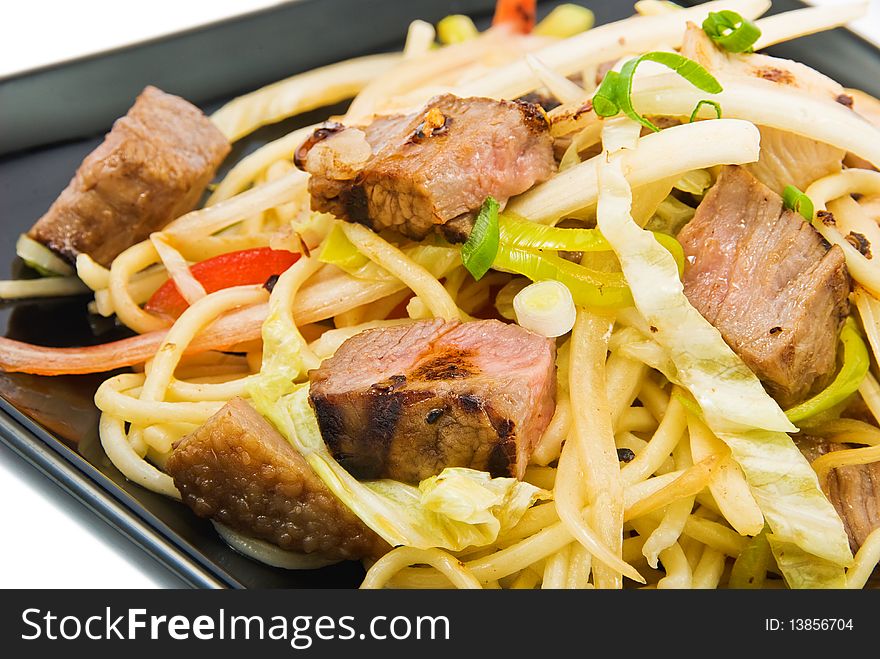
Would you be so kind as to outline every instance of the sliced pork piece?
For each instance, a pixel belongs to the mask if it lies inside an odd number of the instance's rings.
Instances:
[[[248,536],[268,541],[286,550],[305,553],[315,553],[329,559],[356,559],[379,556],[389,549],[388,545],[337,499],[311,469],[304,459],[271,424],[242,399],[236,398],[231,401],[201,427],[177,444],[166,466],[185,502],[197,515],[214,519]]]
[[[373,156],[355,172],[328,166],[333,160],[315,148],[316,139],[310,139],[298,153],[297,162],[312,175],[309,184],[313,209],[331,213],[342,219],[362,223],[376,230],[392,229],[412,239],[421,240],[438,227],[448,227],[451,239],[462,240],[468,235],[473,218],[487,196],[493,196],[501,203],[549,177],[556,168],[549,126],[542,109],[530,103],[442,95],[435,98],[420,112],[407,116],[379,117],[369,127],[341,129],[360,132],[370,146]],[[343,159],[354,163],[348,156],[354,149],[347,145]],[[339,138],[324,129],[327,140]]]
[[[146,87],[126,115],[115,122],[102,144],[85,158],[71,181],[42,218],[33,226],[28,235],[72,262],[79,253],[86,253],[103,265],[107,265],[121,252],[195,206],[205,187],[230,149],[229,141],[200,110],[181,98],[167,94],[154,87]]]
[[[851,549],[856,552],[871,532],[880,526],[880,462],[870,464],[845,466],[831,470],[823,486],[825,493],[833,504],[843,522],[849,537]],[[827,453],[854,447],[806,436],[796,438],[796,442],[801,451],[810,462]]]
[[[449,467],[468,467],[490,472],[494,476],[523,476],[530,454],[554,412],[555,378],[555,343],[519,327],[492,320],[463,323],[432,320],[366,331],[346,341],[332,357],[310,373],[310,397],[324,440],[338,461],[351,473],[361,479],[390,478],[414,484]]]
[[[782,199],[740,167],[724,167],[717,181],[700,204],[692,221],[678,234],[687,258],[684,280],[685,294],[702,315],[720,331],[723,338],[758,376],[783,408],[801,401],[816,388],[823,385],[835,369],[838,331],[848,312],[849,279],[842,251],[836,246],[829,250],[817,231],[798,214],[783,208]]]

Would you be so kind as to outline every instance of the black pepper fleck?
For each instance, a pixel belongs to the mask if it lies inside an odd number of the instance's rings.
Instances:
[[[872,257],[871,247],[870,243],[864,234],[856,232],[850,232],[845,238],[847,242],[853,246],[857,250],[867,259],[871,259]]]
[[[836,220],[831,212],[821,210],[816,213],[817,218],[824,224],[828,226],[833,226],[836,224]]]
[[[441,417],[444,412],[443,408],[434,408],[429,411],[426,416],[426,422],[429,424],[433,424]]]
[[[622,462],[627,463],[631,462],[635,457],[635,453],[631,449],[627,448],[618,448],[617,451],[618,460]]]

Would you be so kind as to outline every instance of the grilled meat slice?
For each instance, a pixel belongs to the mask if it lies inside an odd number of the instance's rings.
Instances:
[[[856,552],[871,532],[880,526],[880,461],[871,464],[845,466],[831,470],[823,486],[826,495],[832,503],[843,521],[848,534],[852,551]],[[799,449],[810,462],[827,453],[854,447],[807,436],[802,436],[795,439]]]
[[[356,559],[379,556],[389,549],[388,545],[334,496],[301,456],[274,427],[241,398],[232,400],[203,425],[176,446],[166,466],[187,505],[199,516],[212,518],[248,536],[266,540],[286,550],[307,553],[316,553],[329,559]]]
[[[66,188],[27,234],[72,262],[79,253],[86,253],[103,265],[108,265],[121,252],[195,206],[205,187],[230,149],[229,141],[200,110],[181,98],[167,94],[148,85],[125,116],[117,120],[102,144],[87,156]]]
[[[837,247],[828,250],[819,233],[798,214],[783,208],[782,199],[740,167],[724,167],[716,183],[699,206],[692,221],[678,234],[688,260],[684,278],[685,292],[691,303],[720,331],[725,340],[764,383],[770,393],[785,407],[804,399],[815,387],[822,386],[835,369],[837,338],[841,323],[848,313],[850,284],[842,251]]]
[[[346,341],[320,368],[310,372],[310,397],[324,439],[338,461],[351,473],[361,479],[390,478],[414,484],[449,467],[467,467],[488,471],[494,476],[523,476],[531,452],[553,414],[555,389],[555,343],[520,327],[491,320],[461,323],[435,319],[406,325],[368,330]]]
[[[309,184],[313,209],[331,213],[340,218],[365,224],[377,231],[391,229],[418,241],[451,221],[458,222],[453,236],[459,240],[469,233],[469,224],[487,196],[493,196],[501,203],[549,177],[555,169],[552,141],[544,114],[537,106],[526,102],[499,101],[483,98],[458,98],[449,94],[433,98],[422,111],[408,116],[379,117],[368,127],[343,129],[361,131],[373,154],[356,173],[339,172],[327,166],[328,158],[311,157],[309,149],[300,149],[297,162],[312,175]],[[315,139],[306,143],[313,148]]]

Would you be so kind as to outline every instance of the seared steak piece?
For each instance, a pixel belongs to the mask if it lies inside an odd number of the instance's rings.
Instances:
[[[678,234],[688,261],[684,276],[684,290],[691,303],[720,331],[725,340],[764,383],[768,390],[784,408],[802,400],[816,387],[822,386],[835,369],[838,332],[848,310],[849,279],[842,250],[835,246],[829,250],[818,232],[798,214],[783,208],[782,199],[740,167],[725,167],[697,210],[693,220]]]
[[[248,536],[265,540],[291,551],[318,554],[330,559],[359,559],[366,556],[376,557],[388,551],[389,546],[335,497],[302,457],[274,427],[241,398],[234,398],[197,430],[179,442],[165,466],[185,502],[197,515],[217,520]]]
[[[845,466],[831,470],[823,487],[826,495],[833,504],[843,522],[848,534],[852,551],[856,552],[871,532],[880,526],[880,461],[871,464]],[[827,453],[854,447],[806,436],[796,437],[796,442],[801,451],[810,462]]]
[[[498,101],[484,98],[459,98],[448,94],[432,99],[423,110],[412,115],[377,118],[369,127],[337,129],[358,132],[369,144],[373,156],[359,163],[354,171],[341,171],[331,165],[326,157],[311,157],[316,140],[311,138],[298,153],[297,163],[312,175],[309,184],[313,209],[334,214],[339,218],[364,224],[378,231],[390,228],[419,241],[439,227],[455,220],[454,239],[466,239],[473,218],[487,196],[493,196],[503,205],[509,198],[548,178],[556,168],[548,123],[540,107],[527,102]],[[324,127],[322,136],[330,138]]]
[[[230,149],[228,140],[199,109],[182,99],[148,85],[125,116],[117,120],[102,144],[86,157],[67,187],[27,234],[72,262],[79,253],[86,253],[103,265],[107,265],[121,252],[195,206],[205,187]]]
[[[553,414],[555,390],[555,343],[520,327],[491,320],[461,323],[436,319],[405,325],[369,330],[350,338],[320,368],[310,372],[310,397],[324,440],[338,461],[353,475],[362,479],[389,478],[414,484],[449,467],[467,467],[488,471],[494,476],[523,476],[531,452]]]

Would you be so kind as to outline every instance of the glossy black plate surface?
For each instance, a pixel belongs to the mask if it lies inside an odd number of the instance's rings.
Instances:
[[[211,111],[232,97],[288,75],[356,55],[398,48],[410,20],[420,18],[434,22],[448,13],[469,13],[483,26],[488,22],[495,0],[304,0],[146,44],[0,80],[0,279],[19,274],[22,268],[13,248],[18,235],[29,228],[66,185],[82,158],[98,144],[114,119],[126,111],[135,95],[148,83],[181,95]],[[97,437],[97,412],[92,402],[93,392],[105,375],[49,378],[0,373],[0,439],[190,584],[206,587],[355,587],[363,570],[352,563],[308,572],[291,572],[267,567],[235,554],[221,542],[209,523],[195,517],[185,506],[128,483],[106,458]],[[46,345],[71,346],[108,341],[122,334],[111,322],[90,318],[82,298],[0,305],[0,323],[10,338]],[[771,53],[799,60],[842,82],[880,96],[880,53],[868,43],[843,29],[771,48]],[[237,144],[229,162],[296,127],[320,120],[332,112],[325,110],[260,131]],[[631,14],[631,3],[618,0],[586,1],[602,24]],[[776,1],[774,11],[801,6],[795,1]],[[542,14],[558,2],[541,2]]]

